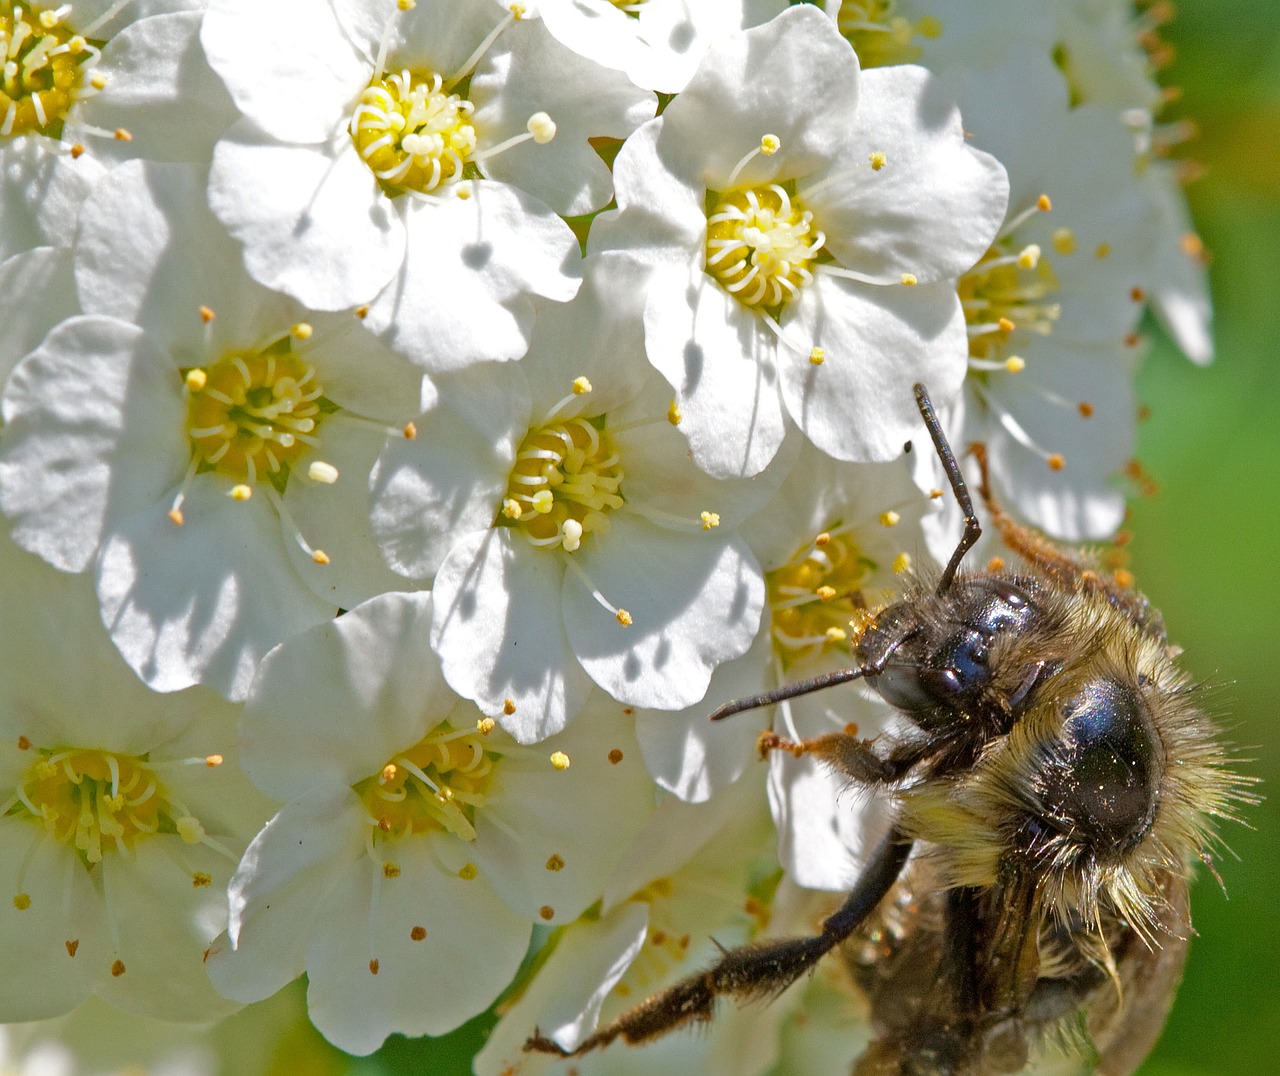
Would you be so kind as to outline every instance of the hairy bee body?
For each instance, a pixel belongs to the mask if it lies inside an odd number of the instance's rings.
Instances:
[[[989,493],[983,448],[974,445],[990,520],[1018,562],[965,573],[960,565],[981,532],[963,477],[922,385],[916,387],[920,411],[966,521],[965,533],[938,579],[924,582],[859,625],[854,667],[721,706],[713,720],[851,680],[863,679],[906,718],[905,726],[867,741],[850,729],[794,744],[766,731],[760,746],[813,756],[893,804],[894,823],[845,901],[813,937],[771,941],[726,952],[719,962],[630,1010],[571,1049],[534,1035],[526,1048],[575,1055],[622,1038],[637,1043],[712,1015],[717,997],[764,998],[776,995],[836,947],[868,1000],[875,1037],[855,1069],[858,1076],[966,1076],[1017,1072],[1050,1049],[1074,1055],[1110,1076],[1134,1070],[1157,1038],[1180,977],[1190,928],[1186,891],[1196,861],[1210,862],[1211,818],[1233,818],[1234,804],[1250,800],[1166,637],[1161,615],[1143,598],[1091,564],[1010,520]]]
[[[844,951],[870,1004],[877,1037],[857,1073],[1015,1073],[1046,1046],[1097,1054],[1101,1072],[1128,1072],[1153,1044],[1179,979],[1189,927],[1186,884],[1209,839],[1208,817],[1227,813],[1237,787],[1215,733],[1148,603],[1057,549],[1051,561],[1028,559],[1014,569],[957,575],[944,591],[923,584],[873,617],[856,650],[870,684],[912,721],[907,730],[868,742],[837,734],[804,747],[861,783],[878,784],[897,804],[896,830],[916,844],[916,856],[882,907],[897,909],[897,930],[871,919]],[[1021,547],[1040,541],[998,516],[1007,540]],[[914,895],[903,920],[902,886]]]

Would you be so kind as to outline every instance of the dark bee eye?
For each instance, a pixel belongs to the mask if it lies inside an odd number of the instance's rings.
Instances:
[[[1100,679],[1091,682],[1063,705],[1064,723],[1060,740],[1048,754],[1042,774],[1041,799],[1047,822],[1055,830],[1084,839],[1100,854],[1124,852],[1145,836],[1155,818],[1158,784],[1164,766],[1163,751],[1154,736],[1142,704],[1132,687],[1118,680]]]

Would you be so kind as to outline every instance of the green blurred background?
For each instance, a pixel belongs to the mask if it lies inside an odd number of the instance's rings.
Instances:
[[[1142,1071],[1149,1076],[1275,1072],[1280,1070],[1280,922],[1276,909],[1280,844],[1280,738],[1276,734],[1280,565],[1280,388],[1276,359],[1280,328],[1280,69],[1280,5],[1273,0],[1196,0],[1179,4],[1176,18],[1161,34],[1176,48],[1176,59],[1161,78],[1186,92],[1173,112],[1197,121],[1201,134],[1184,149],[1208,171],[1187,189],[1198,227],[1211,254],[1217,352],[1213,366],[1197,370],[1163,344],[1152,351],[1139,380],[1140,397],[1152,410],[1141,430],[1139,456],[1160,484],[1159,493],[1132,506],[1133,568],[1141,586],[1162,610],[1194,676],[1215,686],[1211,705],[1229,715],[1233,739],[1252,761],[1246,770],[1262,779],[1267,800],[1246,813],[1251,829],[1233,825],[1225,834],[1238,859],[1220,863],[1226,897],[1209,877],[1201,877],[1193,897],[1196,931],[1186,976],[1164,1038]]]

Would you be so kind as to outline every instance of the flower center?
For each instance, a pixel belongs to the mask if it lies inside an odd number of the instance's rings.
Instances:
[[[185,377],[188,395],[187,430],[196,467],[252,485],[262,473],[282,492],[292,465],[303,452],[319,443],[313,433],[324,412],[331,409],[315,379],[315,370],[292,352],[292,338],[287,336],[256,353],[227,355],[207,368],[187,370]]]
[[[1006,361],[1005,351],[1011,334],[1015,329],[1026,330],[1042,335],[1049,335],[1060,314],[1060,305],[1050,300],[1058,290],[1058,282],[1049,262],[1036,245],[1020,247],[1008,235],[997,240],[977,264],[960,278],[958,289],[968,325],[970,360],[998,363]],[[1069,236],[1055,236],[1055,245],[1069,245]]]
[[[59,750],[37,750],[37,759],[20,781],[6,813],[10,816],[27,817],[43,825],[50,837],[73,846],[87,866],[101,862],[105,848],[126,852],[138,838],[159,832],[177,833],[190,843],[197,843],[205,836],[199,821],[171,799],[146,759],[95,749],[67,749]]]
[[[942,33],[942,26],[936,18],[927,15],[914,22],[897,13],[897,0],[843,0],[838,10],[837,23],[839,31],[854,47],[863,69],[917,61],[924,51],[916,42],[917,38],[935,39]]]
[[[544,424],[531,430],[519,448],[497,523],[518,527],[533,545],[562,548],[569,552],[577,550],[585,534],[607,532],[610,524],[606,514],[625,504],[619,490],[623,475],[615,446],[601,416],[591,420],[583,418]]]
[[[784,187],[774,184],[734,191],[724,195],[708,194],[717,200],[707,220],[706,271],[746,307],[775,313],[814,278],[808,267],[825,243],[825,235],[812,229],[812,214],[796,205]]]
[[[800,660],[838,648],[847,653],[852,651],[851,625],[865,618],[869,606],[876,604],[881,596],[864,594],[863,586],[878,565],[862,554],[850,533],[834,530],[818,536],[817,540],[801,548],[788,563],[766,574],[775,651],[785,668]]]
[[[411,748],[394,756],[379,772],[354,786],[378,831],[389,838],[445,831],[470,842],[477,838],[474,826],[476,808],[483,806],[493,781],[494,766],[499,756],[484,747],[479,729],[456,730],[443,722]]]
[[[442,185],[460,180],[476,149],[477,135],[471,120],[473,105],[458,94],[447,91],[439,74],[413,74],[407,70],[377,78],[364,90],[352,114],[349,129],[358,152],[391,197],[408,191],[430,193]]]
[[[84,38],[62,23],[62,19],[70,10],[69,5],[45,11],[37,7],[21,6],[0,2],[0,137],[35,133],[58,137],[69,109],[80,94],[85,74],[97,64],[101,52]],[[99,87],[90,80],[90,88],[95,92]]]

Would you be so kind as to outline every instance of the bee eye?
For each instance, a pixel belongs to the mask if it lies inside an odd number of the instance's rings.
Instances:
[[[1042,775],[1041,801],[1048,824],[1057,831],[1082,837],[1100,854],[1125,852],[1145,836],[1154,820],[1159,782],[1164,764],[1163,753],[1134,689],[1121,681],[1100,679],[1091,682],[1063,705],[1064,721],[1060,739],[1048,753]]]

